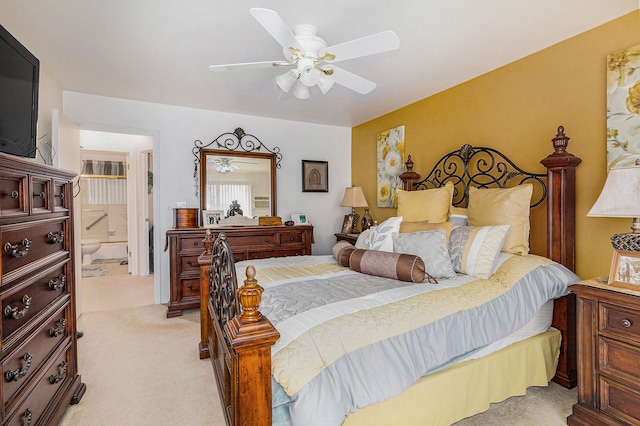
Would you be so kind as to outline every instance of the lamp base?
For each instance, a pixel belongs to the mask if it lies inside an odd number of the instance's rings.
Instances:
[[[363,232],[368,229],[373,225],[373,220],[369,213],[369,209],[365,208],[364,214],[362,218],[361,227],[362,232]]]
[[[640,233],[625,233],[623,234],[614,234],[611,238],[611,243],[614,249],[619,250],[632,251],[636,252],[640,252]]]

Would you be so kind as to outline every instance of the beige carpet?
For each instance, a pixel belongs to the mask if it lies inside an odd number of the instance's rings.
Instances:
[[[149,300],[139,288],[145,285],[134,279],[128,288],[126,277],[112,283],[119,291],[101,291],[109,283],[84,280],[84,304],[93,308],[86,309],[79,321],[79,327],[85,334],[78,342],[79,370],[87,390],[80,404],[69,407],[61,424],[65,426],[111,426],[116,425],[157,426],[190,425],[224,426],[224,421],[210,361],[198,359],[199,323],[199,311],[191,310],[181,317],[166,319],[166,306],[149,304],[115,309],[119,302],[125,304],[143,303]],[[548,387],[530,388],[526,396],[511,398],[502,403],[496,404],[487,412],[461,421],[456,426],[498,425],[545,426],[564,425],[576,398],[576,391],[565,389],[553,383]],[[128,290],[139,296],[127,298]],[[100,291],[94,291],[93,286],[99,287]],[[146,285],[152,287],[152,279]],[[92,296],[102,300],[91,300]]]

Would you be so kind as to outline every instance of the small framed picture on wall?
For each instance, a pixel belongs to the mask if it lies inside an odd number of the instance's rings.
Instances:
[[[302,160],[302,192],[328,192],[328,161],[320,161]]]

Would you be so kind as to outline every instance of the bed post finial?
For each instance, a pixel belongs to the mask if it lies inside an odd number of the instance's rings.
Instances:
[[[552,140],[555,151],[554,154],[561,155],[565,154],[570,138],[565,135],[564,128],[561,124],[558,128],[556,136]]]
[[[406,191],[413,191],[413,183],[418,180],[419,180],[420,176],[419,174],[413,171],[414,162],[412,160],[410,155],[405,163],[406,171],[399,175],[399,177],[402,181],[402,189]]]
[[[246,274],[247,278],[244,282],[244,286],[237,290],[238,297],[242,308],[241,320],[247,322],[254,322],[259,320],[262,316],[261,312],[258,310],[261,300],[261,296],[264,290],[261,286],[259,286],[256,279],[255,280],[256,271],[253,265],[248,265],[246,269]]]

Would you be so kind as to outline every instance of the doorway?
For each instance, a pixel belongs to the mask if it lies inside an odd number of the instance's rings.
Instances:
[[[137,135],[88,130],[80,130],[80,139],[82,170],[80,178],[81,210],[80,214],[82,251],[82,275],[87,278],[119,275],[146,276],[153,272],[153,238],[149,236],[153,233],[153,168],[153,137]]]

